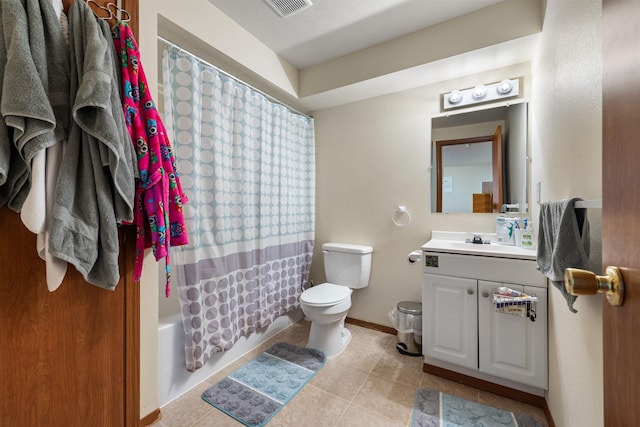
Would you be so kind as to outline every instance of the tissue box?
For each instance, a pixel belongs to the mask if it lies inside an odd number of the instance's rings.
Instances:
[[[515,238],[516,223],[517,225],[518,218],[511,218],[502,216],[498,216],[496,219],[496,239],[499,244],[515,246],[516,243]]]

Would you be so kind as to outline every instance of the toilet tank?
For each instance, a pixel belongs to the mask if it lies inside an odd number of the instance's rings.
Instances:
[[[327,282],[345,286],[354,289],[362,288],[368,286],[369,282],[371,266],[371,261],[373,248],[368,246],[340,243],[326,243],[322,246],[324,257],[324,268]]]

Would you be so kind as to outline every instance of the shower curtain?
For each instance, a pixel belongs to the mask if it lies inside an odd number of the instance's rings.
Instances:
[[[315,157],[313,120],[269,99],[265,95],[178,47],[167,44],[163,49],[163,72],[165,123],[174,146],[176,165],[189,203],[183,206],[189,246],[172,248],[171,259],[180,297],[182,315],[186,338],[186,364],[189,371],[196,371],[215,353],[229,350],[239,338],[268,325],[278,317],[299,307],[299,296],[308,279],[314,242],[315,206]]]

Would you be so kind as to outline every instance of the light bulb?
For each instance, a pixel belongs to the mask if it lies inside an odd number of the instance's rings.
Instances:
[[[484,85],[477,85],[473,90],[472,94],[473,98],[478,99],[483,98],[486,94],[486,89]]]
[[[449,103],[454,104],[455,104],[459,103],[462,99],[462,94],[460,91],[456,90],[455,90],[451,92],[448,97]]]
[[[510,80],[503,80],[498,84],[497,89],[498,93],[502,94],[506,94],[512,91],[513,86]]]

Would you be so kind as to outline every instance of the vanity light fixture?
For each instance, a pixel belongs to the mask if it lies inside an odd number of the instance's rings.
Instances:
[[[519,96],[519,79],[504,79],[498,83],[494,83],[485,85],[481,84],[475,86],[475,87],[462,90],[455,90],[443,95],[443,110],[465,106]]]

